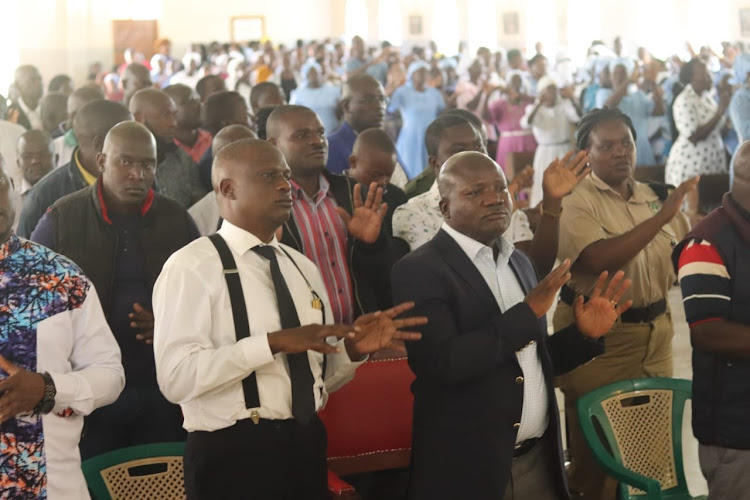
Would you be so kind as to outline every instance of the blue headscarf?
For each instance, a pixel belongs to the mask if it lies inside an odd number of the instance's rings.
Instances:
[[[307,83],[308,74],[310,70],[314,69],[318,72],[319,77],[322,76],[322,68],[320,64],[314,59],[310,59],[301,66],[300,71],[300,76],[302,77],[303,83]]]
[[[408,68],[406,80],[409,81],[411,80],[413,74],[417,71],[421,69],[430,70],[430,65],[426,61],[418,60],[411,63]]]

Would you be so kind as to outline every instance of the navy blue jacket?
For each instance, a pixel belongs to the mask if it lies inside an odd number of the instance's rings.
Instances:
[[[510,475],[513,452],[523,404],[523,378],[515,353],[532,341],[536,341],[547,388],[549,411],[549,428],[544,438],[549,440],[549,449],[557,450],[558,470],[556,481],[559,498],[569,498],[563,466],[559,416],[554,393],[553,377],[571,370],[605,351],[603,342],[584,338],[573,325],[551,336],[547,335],[545,318],[538,319],[529,306],[523,302],[501,313],[494,296],[474,264],[450,235],[441,230],[432,240],[403,258],[394,266],[391,277],[395,303],[413,300],[416,304],[412,314],[427,317],[430,323],[420,328],[422,340],[407,343],[409,365],[417,377],[412,386],[414,402],[412,469],[409,499],[414,500],[452,500],[462,498],[477,500],[502,500]],[[537,283],[537,276],[530,258],[516,250],[510,257],[510,264],[526,295]]]

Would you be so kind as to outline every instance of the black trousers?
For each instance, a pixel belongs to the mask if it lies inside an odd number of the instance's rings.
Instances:
[[[182,427],[183,420],[180,407],[167,401],[156,386],[150,387],[138,387],[126,386],[117,400],[112,404],[98,409],[86,418],[83,432],[79,447],[83,460],[106,452],[134,445],[185,440],[186,432]]]
[[[231,427],[211,432],[198,431],[188,433],[184,462],[186,492],[188,500],[243,499],[262,500],[327,500],[326,429],[316,415],[308,424],[302,425],[293,420],[262,420],[256,425],[249,419],[241,420]]]

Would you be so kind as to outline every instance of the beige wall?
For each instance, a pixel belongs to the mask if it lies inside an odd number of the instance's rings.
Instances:
[[[346,0],[184,0],[94,0],[0,0],[13,28],[0,35],[0,42],[8,44],[0,61],[0,93],[7,88],[13,67],[20,62],[38,64],[46,80],[58,73],[69,73],[79,82],[84,79],[88,63],[98,60],[108,66],[113,62],[111,20],[121,16],[127,5],[139,4],[152,6],[160,14],[159,33],[173,40],[176,55],[180,56],[190,41],[228,40],[230,35],[230,17],[237,15],[265,15],[267,34],[275,40],[290,42],[298,38],[308,39],[344,35]],[[498,25],[498,43],[508,48],[515,47],[525,50],[531,22],[546,22],[557,30],[556,42],[566,45],[570,25],[579,35],[578,47],[586,40],[600,38],[609,43],[617,35],[623,36],[627,43],[658,31],[643,27],[671,22],[676,37],[692,38],[696,46],[702,44],[701,9],[695,6],[729,5],[721,31],[726,39],[740,39],[739,8],[750,8],[750,0],[610,0],[598,2],[598,16],[579,6],[593,0],[496,0],[496,18]],[[434,0],[400,0],[404,45],[424,44],[434,36],[433,17]],[[368,14],[366,38],[373,42],[377,40],[379,31],[378,0],[366,0]],[[459,9],[456,21],[460,38],[469,39],[468,3],[476,0],[457,0]],[[507,12],[517,12],[519,16],[519,34],[505,35],[501,17]],[[672,17],[643,21],[653,5],[671,5]],[[409,15],[422,15],[424,35],[412,36],[408,33]],[[554,2],[554,12],[539,12],[538,5]],[[456,47],[440,47],[443,52],[453,53]]]

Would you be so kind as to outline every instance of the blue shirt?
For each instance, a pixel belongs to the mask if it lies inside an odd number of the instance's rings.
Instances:
[[[341,174],[349,168],[349,164],[348,159],[352,152],[354,144],[358,135],[347,122],[343,122],[340,128],[335,132],[328,136],[329,148],[327,166],[328,171],[335,174]]]
[[[317,114],[324,126],[327,134],[333,133],[339,126],[339,120],[336,115],[336,110],[341,94],[338,87],[329,84],[325,84],[319,87],[313,88],[304,85],[292,91],[291,95],[290,104],[302,105],[311,109]]]
[[[750,138],[750,87],[744,85],[733,94],[728,110],[734,128],[738,136],[739,144]]]

